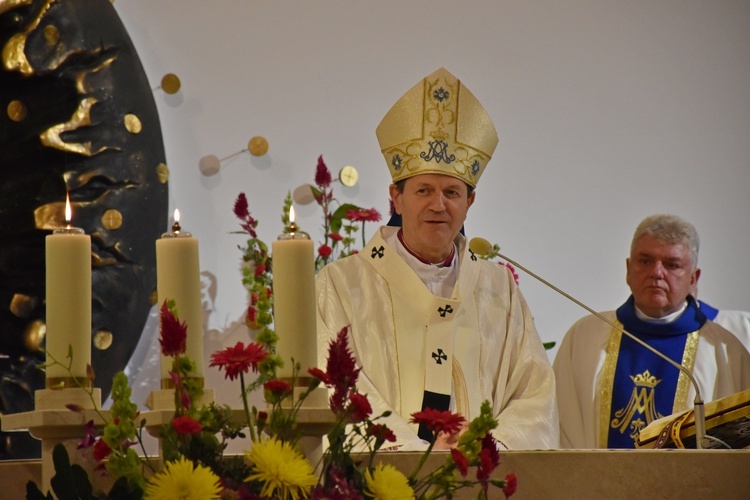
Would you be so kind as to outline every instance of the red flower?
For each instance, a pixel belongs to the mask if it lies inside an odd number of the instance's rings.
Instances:
[[[394,442],[396,441],[396,437],[392,430],[382,424],[370,424],[367,428],[366,433],[371,436],[381,439],[385,441]]]
[[[112,450],[102,438],[99,438],[94,445],[93,453],[93,457],[98,463],[108,457]]]
[[[248,202],[245,193],[241,192],[238,196],[235,202],[233,209],[235,215],[240,219],[244,219],[250,215],[248,207]]]
[[[505,478],[504,482],[503,491],[506,497],[506,498],[512,496],[516,492],[517,486],[517,479],[515,473],[509,473]]]
[[[516,284],[518,285],[519,283],[519,276],[516,272],[514,267],[509,263],[505,263],[501,262],[499,264],[506,267],[510,270]]]
[[[331,247],[327,245],[321,245],[318,249],[318,253],[323,259],[327,258],[331,255],[332,251]]]
[[[282,380],[274,379],[270,380],[264,384],[264,389],[270,392],[276,396],[281,397],[292,392],[292,387],[289,383]]]
[[[467,474],[469,465],[468,460],[459,450],[455,448],[451,448],[451,453],[454,463],[461,474],[464,478]]]
[[[357,423],[366,419],[372,412],[372,408],[366,396],[366,395],[353,392],[349,395],[351,415],[349,420],[353,423]]]
[[[377,222],[381,220],[381,216],[379,212],[374,208],[368,209],[360,209],[354,210],[348,210],[346,213],[346,218],[353,221],[362,222]]]
[[[194,435],[200,433],[202,429],[202,427],[199,421],[189,416],[182,416],[173,418],[172,425],[177,434],[182,435]]]
[[[486,482],[494,470],[499,464],[499,454],[495,440],[491,433],[487,432],[481,443],[482,448],[479,454],[480,463],[477,469],[477,479],[481,482]]]
[[[256,266],[254,271],[254,275],[256,276],[260,276],[266,272],[266,266],[265,264],[261,264],[257,266]]]
[[[234,347],[229,347],[221,351],[215,352],[211,357],[211,362],[209,366],[218,366],[220,370],[225,369],[226,373],[225,377],[234,380],[239,376],[241,372],[247,373],[252,366],[253,371],[258,371],[258,364],[266,360],[269,354],[263,346],[257,343],[250,343],[246,348],[242,342],[238,342]]]
[[[160,332],[161,334],[160,339],[161,351],[164,356],[177,356],[185,353],[186,348],[187,328],[186,322],[180,323],[178,319],[169,308],[166,299],[161,308],[160,321],[161,319]]]
[[[342,236],[338,233],[331,233],[327,236],[332,239],[331,240],[335,241],[339,241],[343,240],[343,236]]]
[[[332,179],[331,174],[324,161],[322,156],[323,155],[319,156],[315,174],[315,182],[318,186],[323,188],[328,187],[331,183]]]
[[[331,380],[328,374],[316,367],[308,368],[308,373],[314,377],[318,379],[327,385],[331,385]]]
[[[462,424],[466,421],[463,416],[447,411],[441,411],[428,408],[421,411],[413,413],[410,423],[420,424],[424,423],[430,429],[437,433],[453,434],[462,428]]]

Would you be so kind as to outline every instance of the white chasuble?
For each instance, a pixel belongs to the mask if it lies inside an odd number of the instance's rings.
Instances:
[[[548,448],[557,446],[557,419],[552,371],[525,302],[506,268],[478,258],[471,253],[462,236],[457,239],[460,271],[451,298],[435,296],[383,237],[399,228],[381,227],[359,254],[330,263],[318,274],[318,365],[324,369],[328,344],[343,327],[350,326],[349,341],[358,365],[362,368],[358,385],[360,391],[367,394],[375,416],[388,409],[394,414],[384,422],[396,433],[399,445],[418,440],[416,425],[408,423],[411,414],[421,410],[426,391],[449,398],[453,387],[456,405],[455,410],[469,420],[478,415],[482,401],[489,400],[499,424],[495,437],[511,448]]]

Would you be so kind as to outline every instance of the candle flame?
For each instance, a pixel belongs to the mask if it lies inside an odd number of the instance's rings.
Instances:
[[[180,220],[180,213],[179,209],[176,208],[174,211],[174,220],[177,224]]]
[[[70,226],[70,224],[72,220],[72,212],[69,194],[66,190],[65,216],[65,222],[67,226]]]
[[[295,212],[293,206],[290,206],[289,215],[290,224],[295,222]]]

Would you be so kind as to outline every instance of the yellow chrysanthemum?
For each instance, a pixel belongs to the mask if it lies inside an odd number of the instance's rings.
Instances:
[[[304,498],[317,482],[312,466],[303,456],[290,445],[273,438],[254,442],[251,450],[244,452],[251,468],[251,473],[245,481],[258,481],[262,483],[261,496],[266,497],[276,496],[283,499],[293,499]]]
[[[365,477],[367,485],[367,493],[377,500],[399,500],[414,499],[415,497],[413,489],[409,485],[406,477],[392,465],[383,463],[377,465],[373,471],[368,470]]]
[[[182,457],[177,461],[167,463],[163,469],[151,478],[146,488],[145,499],[162,500],[194,500],[219,499],[221,491],[218,477],[209,469],[201,465],[194,467],[193,462]]]

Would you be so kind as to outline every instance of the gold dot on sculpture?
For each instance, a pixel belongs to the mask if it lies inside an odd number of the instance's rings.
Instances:
[[[7,115],[11,120],[16,122],[20,122],[26,118],[27,114],[27,109],[25,105],[22,101],[18,100],[13,100],[8,104],[7,109]]]
[[[156,169],[156,173],[160,183],[164,184],[168,181],[169,177],[169,169],[165,163],[159,163]]]
[[[111,346],[113,341],[113,337],[112,333],[108,330],[104,329],[100,329],[94,334],[93,341],[94,346],[100,350],[106,350]]]
[[[168,73],[162,78],[161,83],[161,88],[168,94],[175,94],[180,90],[181,84],[179,77],[176,74]]]
[[[150,295],[150,302],[152,306],[158,303],[158,291],[156,290],[152,290],[152,292]]]
[[[60,39],[60,35],[59,31],[55,26],[51,25],[47,25],[43,30],[43,34],[45,42],[48,46],[53,46],[57,44]]]
[[[31,351],[39,351],[46,335],[46,324],[41,320],[37,319],[29,323],[26,327],[23,334],[23,343],[26,348]]]
[[[252,155],[257,156],[261,156],[267,153],[269,146],[267,141],[264,137],[258,136],[254,136],[248,143],[248,150]]]
[[[10,312],[15,316],[20,318],[24,318],[28,317],[36,305],[36,300],[29,296],[28,295],[15,293],[12,298],[9,307]]]
[[[110,230],[115,230],[121,227],[123,218],[121,212],[115,209],[108,209],[102,216],[101,221],[104,227]]]
[[[353,187],[357,183],[358,179],[358,173],[355,167],[351,166],[345,166],[340,170],[339,175],[339,179],[341,183],[345,186],[349,187]]]
[[[130,132],[134,134],[139,134],[142,130],[142,124],[140,120],[136,115],[132,114],[126,114],[124,118],[124,122],[126,129]]]

